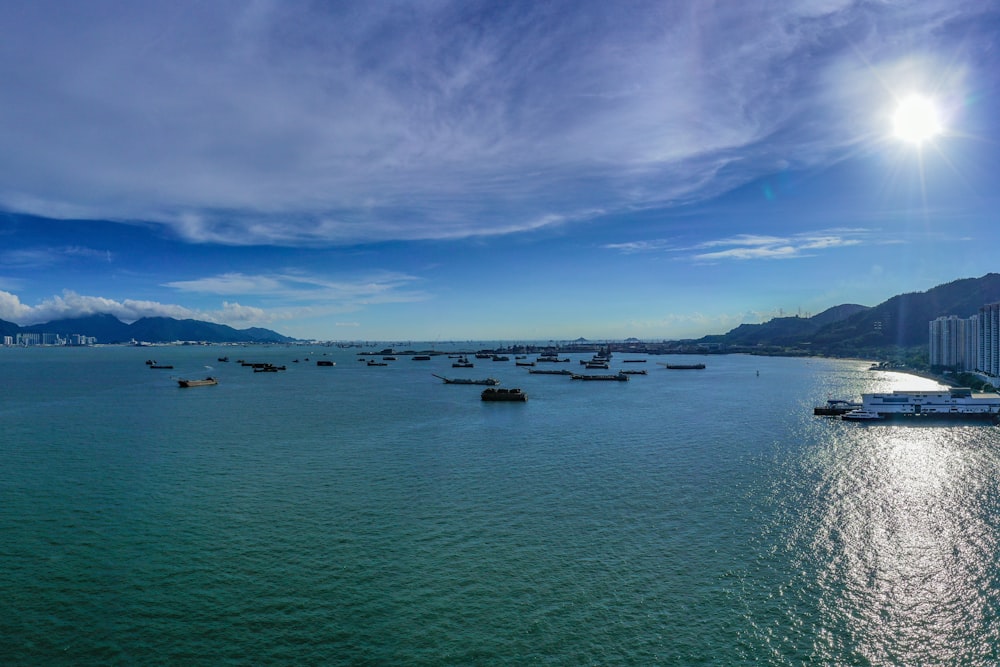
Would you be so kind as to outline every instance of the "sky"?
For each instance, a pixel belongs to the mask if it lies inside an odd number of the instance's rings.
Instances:
[[[0,1],[0,319],[24,325],[103,312],[129,322],[144,316],[191,318],[321,340],[691,339],[784,315],[810,316],[843,302],[874,306],[893,296],[999,270],[995,219],[1000,208],[1000,5],[980,0],[568,1],[382,0],[375,2],[231,1],[148,3],[106,0],[82,3]]]

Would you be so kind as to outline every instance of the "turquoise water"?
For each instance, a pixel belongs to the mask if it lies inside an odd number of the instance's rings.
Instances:
[[[171,348],[0,349],[0,528],[0,657],[4,664],[782,665],[997,664],[1000,635],[998,564],[1000,525],[1000,429],[992,426],[921,426],[847,423],[810,414],[825,398],[933,384],[901,374],[868,371],[866,362],[728,356],[684,359],[708,363],[704,371],[668,371],[654,363],[624,365],[650,371],[625,383],[575,382],[566,377],[531,375],[510,363],[477,360],[475,369],[452,369],[446,356],[369,368],[339,348]],[[530,394],[526,404],[481,403],[480,387],[444,385],[433,374],[497,378]],[[220,355],[289,365],[286,372],[265,374],[215,360]],[[220,377],[219,386],[179,389],[175,378],[210,374]],[[148,357],[176,366],[174,371],[147,369]],[[337,361],[332,369],[313,365],[320,357]]]

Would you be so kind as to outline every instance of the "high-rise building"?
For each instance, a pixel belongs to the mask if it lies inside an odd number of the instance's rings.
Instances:
[[[939,317],[929,323],[929,339],[930,343],[929,356],[929,365],[965,370],[967,320],[954,316],[946,317]]]
[[[980,354],[978,370],[992,376],[1000,375],[1000,302],[981,306],[978,316],[978,331]]]

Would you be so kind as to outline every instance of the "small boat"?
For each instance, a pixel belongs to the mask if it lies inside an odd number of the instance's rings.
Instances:
[[[884,419],[881,414],[861,408],[852,410],[841,415],[841,420],[856,421],[874,421]]]
[[[838,399],[829,399],[824,406],[818,406],[814,407],[814,415],[825,416],[838,416],[862,407],[862,403]]]
[[[492,358],[493,361],[509,361],[510,359],[508,356],[504,355],[493,355]]]
[[[500,380],[493,378],[477,379],[455,378],[449,378],[435,374],[432,375],[442,380],[446,384],[480,385],[495,386],[500,384]]]
[[[384,356],[382,357],[383,361],[395,361],[397,357],[393,356]]]
[[[467,359],[467,358],[463,356],[458,358],[452,365],[453,368],[471,368],[475,365]]]
[[[316,363],[317,366],[328,367],[330,367],[335,366],[335,362],[327,360],[318,360]]]
[[[541,363],[546,362],[555,363],[568,362],[571,360],[568,358],[559,358],[555,355],[541,355],[535,360]]]
[[[625,359],[621,361],[623,362],[621,363],[646,363],[647,359]]]
[[[388,363],[384,362],[380,362],[372,360],[367,361],[367,366],[371,367],[374,366],[388,366]]]
[[[528,397],[526,393],[522,392],[519,388],[503,389],[488,388],[481,393],[481,401],[494,402],[526,402]]]
[[[621,373],[610,375],[600,375],[578,374],[572,374],[572,379],[577,380],[600,381],[627,381],[630,379],[628,374]]]
[[[526,367],[531,367],[535,366],[535,362],[531,361],[515,361],[515,365],[517,366]]]
[[[624,370],[620,371],[621,374],[634,375],[648,375],[647,370],[643,369],[641,370]]]
[[[228,356],[223,356],[225,357],[218,357],[217,360],[219,362],[229,362],[229,360]]]
[[[417,355],[412,357],[413,362],[414,361],[428,361],[432,358],[431,357],[427,355]]]
[[[572,371],[565,369],[554,370],[544,369],[529,369],[530,374],[560,375],[573,375]]]
[[[171,365],[161,365],[153,363],[155,364],[149,364],[149,368],[154,369],[172,369],[175,368]]]
[[[205,379],[199,380],[194,380],[178,379],[179,386],[184,388],[188,387],[209,386],[218,384],[218,380],[213,377],[206,377]]]
[[[669,364],[658,362],[666,368],[672,370],[696,370],[705,369],[706,367],[705,363],[687,364]]]

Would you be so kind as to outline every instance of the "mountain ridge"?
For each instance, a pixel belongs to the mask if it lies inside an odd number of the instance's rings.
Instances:
[[[104,313],[72,318],[66,318],[23,327],[0,319],[0,335],[15,336],[19,333],[53,333],[65,337],[75,334],[96,338],[98,343],[111,344],[128,342],[132,340],[154,343],[181,341],[200,341],[218,343],[272,343],[293,342],[298,340],[268,329],[256,327],[240,330],[226,325],[191,319],[180,320],[167,317],[145,317],[128,324],[109,314]]]

